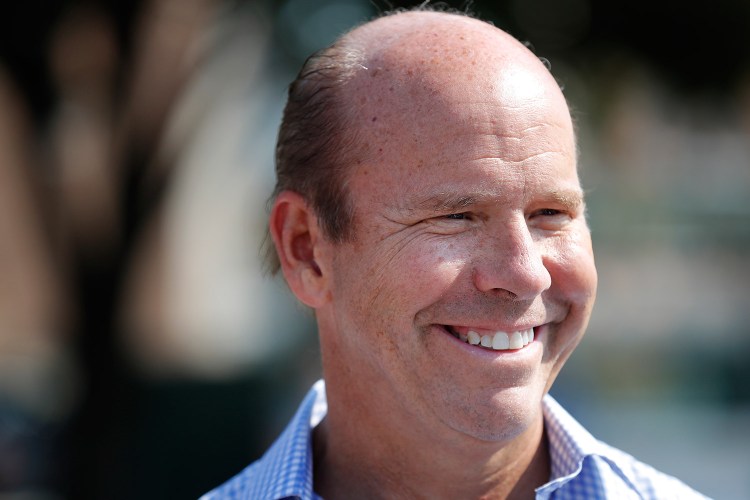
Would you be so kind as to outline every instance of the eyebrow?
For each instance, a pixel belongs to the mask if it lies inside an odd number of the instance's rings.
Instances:
[[[570,189],[566,190],[556,190],[546,194],[545,198],[547,198],[551,201],[555,202],[569,209],[573,210],[581,208],[584,204],[584,194],[582,190],[578,189]]]
[[[431,195],[417,202],[414,207],[415,210],[424,210],[437,212],[454,211],[464,209],[478,204],[495,203],[499,202],[497,196],[486,193],[479,193],[463,194],[448,192],[439,192]],[[573,211],[579,209],[584,203],[584,195],[582,190],[576,189],[561,189],[548,192],[540,196],[541,201],[546,202],[555,203]]]
[[[440,212],[444,211],[459,210],[476,204],[488,198],[487,196],[478,194],[468,195],[461,195],[454,193],[448,193],[443,192],[432,195],[416,204],[416,210],[427,210]]]

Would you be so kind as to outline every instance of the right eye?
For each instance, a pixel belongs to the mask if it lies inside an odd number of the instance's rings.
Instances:
[[[458,213],[450,213],[442,215],[437,215],[424,220],[423,222],[429,227],[430,232],[447,235],[460,233],[473,228],[477,219],[477,215],[471,212],[462,212]]]

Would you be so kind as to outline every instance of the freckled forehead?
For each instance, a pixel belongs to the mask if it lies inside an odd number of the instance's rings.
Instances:
[[[543,102],[545,107],[561,108],[563,121],[569,119],[567,106],[554,79],[534,54],[508,34],[484,22],[463,16],[421,12],[401,14],[380,19],[357,29],[349,35],[352,43],[361,47],[366,55],[362,69],[349,87],[350,109],[359,124],[370,128],[369,133],[377,133],[379,127],[386,128],[396,125],[430,129],[436,116],[450,117],[452,122],[475,121],[477,114],[493,113],[511,125],[514,119],[501,116],[504,109],[511,111],[528,103]],[[372,126],[364,120],[365,114],[373,121]]]
[[[523,70],[535,72],[534,77],[527,76],[522,88],[537,92],[550,82],[557,87],[548,72],[530,51],[510,35],[484,22],[464,16],[426,12],[400,14],[380,19],[361,27],[350,34],[351,41],[363,48],[367,70],[359,74],[359,83],[368,92],[400,90],[450,92],[453,85],[466,83],[489,90],[501,84],[505,77],[511,77],[516,81],[524,77]]]
[[[471,64],[485,62],[482,58],[488,56],[514,58],[524,55],[532,55],[525,47],[508,34],[482,21],[465,16],[431,12],[411,12],[382,18],[358,28],[348,35],[353,40],[366,47],[370,60],[385,62],[389,61],[404,62],[409,65],[419,62],[453,65],[458,60]]]
[[[519,165],[570,165],[566,175],[576,179],[574,138],[567,105],[554,79],[537,57],[509,35],[483,22],[466,17],[432,13],[407,13],[379,20],[352,32],[353,42],[365,48],[362,69],[348,87],[350,105],[346,110],[369,150],[368,157],[352,169],[349,181],[363,185],[385,197],[389,193],[424,189],[424,183],[438,175],[447,179],[467,173],[500,172],[499,167],[504,165],[509,175]],[[364,171],[370,175],[356,179]],[[371,175],[379,172],[376,183]]]

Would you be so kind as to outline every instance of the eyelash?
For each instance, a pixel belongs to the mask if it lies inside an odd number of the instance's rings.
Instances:
[[[543,208],[535,211],[530,214],[528,219],[530,223],[534,219],[538,218],[537,223],[541,227],[556,228],[563,224],[564,216],[571,217],[566,211],[553,208]],[[441,220],[446,221],[447,227],[462,227],[466,224],[476,220],[476,215],[472,212],[458,212],[451,213],[438,217],[437,221]],[[462,221],[462,225],[456,225],[453,221]]]
[[[564,213],[560,210],[547,208],[539,210],[532,215],[537,216],[555,216]],[[454,213],[443,216],[444,219],[455,220],[462,220],[471,219],[471,214],[464,212],[462,213]]]
[[[558,215],[562,213],[562,211],[554,209],[541,209],[535,213],[535,215],[546,216],[553,216]]]
[[[456,220],[462,220],[469,219],[469,214],[465,213],[452,213],[454,214],[449,214],[444,216],[445,219]]]

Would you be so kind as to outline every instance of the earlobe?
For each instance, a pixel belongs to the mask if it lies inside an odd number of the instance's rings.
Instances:
[[[313,308],[319,307],[325,302],[328,292],[327,287],[328,281],[317,260],[321,252],[321,248],[325,241],[318,224],[317,216],[301,195],[291,191],[284,191],[276,197],[271,211],[269,223],[270,233],[277,251],[283,274],[290,288],[300,301]]]

